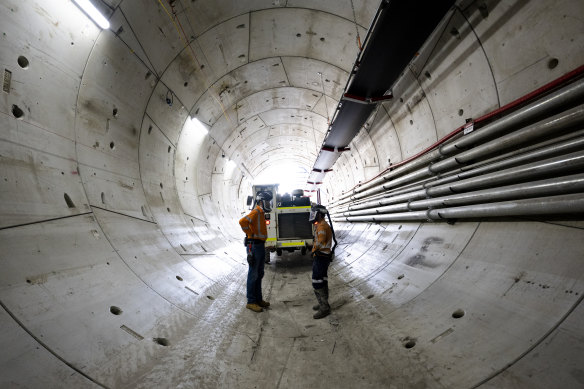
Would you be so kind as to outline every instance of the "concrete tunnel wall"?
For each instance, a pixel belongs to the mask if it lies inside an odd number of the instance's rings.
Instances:
[[[0,387],[510,387],[581,387],[584,383],[584,311],[581,304],[584,287],[584,230],[581,216],[544,219],[513,218],[445,223],[337,223],[340,245],[330,271],[332,316],[317,322],[311,318],[310,260],[288,253],[267,266],[264,291],[274,306],[260,315],[244,309],[246,266],[238,225],[253,177],[274,161],[286,159],[311,168],[357,52],[355,27],[363,38],[379,3],[354,0],[356,27],[350,1],[177,2],[180,21],[195,44],[186,48],[171,20],[156,1],[106,1],[112,28],[101,32],[71,1],[7,1],[0,4],[0,58],[5,84],[1,102],[0,303]],[[379,108],[344,153],[322,187],[325,204],[363,180],[425,148],[464,122],[502,106],[584,63],[584,5],[581,1],[462,1],[393,88],[395,98]],[[206,136],[188,123],[187,116],[198,117],[210,130]]]

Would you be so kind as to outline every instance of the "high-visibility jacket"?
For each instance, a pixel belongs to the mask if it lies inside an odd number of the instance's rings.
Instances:
[[[324,254],[330,254],[332,245],[332,231],[330,227],[326,221],[322,220],[316,224],[315,234],[312,252],[316,252],[318,251]]]
[[[246,234],[247,238],[251,239],[255,239],[265,241],[267,238],[267,229],[266,225],[265,216],[263,209],[258,205],[246,216],[240,219],[239,223],[242,229]]]

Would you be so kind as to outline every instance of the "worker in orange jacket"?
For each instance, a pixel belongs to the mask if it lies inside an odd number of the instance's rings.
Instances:
[[[261,283],[264,275],[265,247],[265,241],[267,238],[267,230],[265,218],[265,212],[270,212],[270,202],[272,195],[268,192],[258,192],[256,199],[256,205],[248,215],[240,219],[239,223],[242,229],[246,234],[245,244],[246,246],[248,265],[247,290],[247,301],[246,308],[256,312],[262,312],[264,308],[270,307],[270,303],[262,299]]]
[[[312,307],[317,311],[312,318],[319,319],[325,317],[330,314],[330,306],[328,302],[329,293],[327,272],[332,259],[332,242],[333,236],[332,229],[325,220],[324,217],[328,212],[324,206],[320,205],[313,205],[310,215],[309,221],[316,224],[314,240],[312,251],[313,264],[312,283],[318,304]]]

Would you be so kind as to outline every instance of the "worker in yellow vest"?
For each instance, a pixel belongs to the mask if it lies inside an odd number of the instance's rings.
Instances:
[[[249,214],[238,221],[242,229],[246,234],[245,242],[248,262],[247,293],[247,301],[246,308],[256,312],[262,312],[264,308],[270,307],[270,303],[262,299],[261,283],[264,275],[265,247],[265,241],[267,238],[267,230],[265,218],[265,212],[271,212],[270,202],[273,196],[268,192],[258,192],[256,196],[255,206]]]

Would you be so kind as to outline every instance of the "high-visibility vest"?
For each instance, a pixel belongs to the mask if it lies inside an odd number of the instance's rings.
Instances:
[[[324,254],[330,254],[332,245],[332,231],[330,227],[326,221],[322,220],[323,221],[318,222],[316,227],[314,241],[313,245],[312,252],[318,251]]]
[[[267,229],[265,219],[265,215],[263,210],[260,206],[256,206],[248,215],[240,219],[239,223],[242,229],[246,234],[247,237],[251,239],[263,240],[264,242],[267,238]]]

